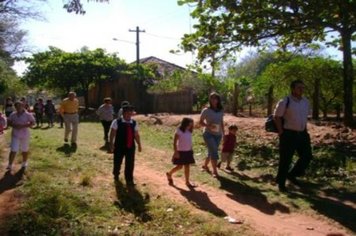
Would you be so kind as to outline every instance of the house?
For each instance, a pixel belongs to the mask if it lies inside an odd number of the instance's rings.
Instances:
[[[126,100],[135,106],[135,110],[140,113],[154,113],[161,112],[184,113],[191,113],[194,99],[193,95],[193,91],[188,89],[183,91],[157,94],[152,93],[148,93],[147,88],[141,81],[134,79],[133,75],[120,75],[118,78],[105,80],[98,82],[89,92],[89,105],[92,107],[97,107],[101,105],[105,97],[111,97],[113,100],[113,104],[115,108],[119,108],[121,102]],[[167,78],[176,71],[186,71],[186,69],[182,67],[152,56],[140,60],[140,64],[152,65],[155,67],[156,77]],[[157,78],[158,81],[161,78]]]

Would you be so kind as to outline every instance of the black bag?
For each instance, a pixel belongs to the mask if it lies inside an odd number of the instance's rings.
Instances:
[[[269,115],[266,120],[265,123],[265,130],[268,132],[278,133],[278,131],[274,121],[274,117],[273,115]],[[286,109],[288,108],[289,104],[289,97],[287,97]],[[284,123],[284,121],[283,116],[281,119],[282,119],[282,127]]]

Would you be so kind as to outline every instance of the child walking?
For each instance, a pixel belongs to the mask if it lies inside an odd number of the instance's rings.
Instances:
[[[125,158],[125,167],[124,174],[127,186],[132,187],[135,185],[133,175],[134,172],[135,154],[136,147],[135,142],[137,143],[139,153],[142,150],[140,138],[136,121],[132,119],[133,107],[129,105],[123,107],[123,115],[117,119],[113,120],[111,125],[110,138],[110,150],[114,153],[113,166],[113,173],[115,182],[119,181],[119,176],[123,159]]]
[[[220,169],[222,162],[226,162],[226,167],[225,169],[229,171],[233,171],[233,168],[231,168],[231,163],[233,155],[234,150],[236,146],[236,134],[238,129],[236,125],[230,125],[228,129],[228,134],[225,135],[223,139],[223,146],[221,156],[221,160],[217,165],[218,169],[219,167]]]
[[[173,185],[173,181],[172,176],[175,172],[183,168],[184,166],[184,170],[185,182],[186,186],[190,188],[194,187],[194,185],[190,183],[189,179],[190,173],[190,164],[194,164],[195,162],[193,155],[192,144],[192,135],[193,127],[194,123],[192,119],[187,117],[182,119],[181,123],[175,133],[173,143],[174,153],[172,161],[176,166],[166,173],[169,185]]]

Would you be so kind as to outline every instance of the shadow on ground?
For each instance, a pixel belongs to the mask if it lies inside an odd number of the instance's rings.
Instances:
[[[186,198],[192,205],[201,210],[209,212],[219,217],[226,216],[227,214],[221,209],[211,201],[207,193],[202,191],[198,191],[193,188],[189,190],[182,189],[176,186],[173,187],[179,190],[180,194]]]
[[[65,154],[65,155],[69,157],[74,153],[77,151],[77,145],[73,145],[65,144],[62,146],[57,148],[56,150],[57,152],[61,152]]]
[[[356,224],[353,222],[356,217],[356,192],[345,188],[332,189],[324,184],[308,182],[302,182],[301,188],[289,185],[289,191],[287,195],[291,200],[296,199],[302,199],[308,203],[309,203],[310,207],[318,213],[323,215],[338,222],[345,227],[354,232],[356,232]],[[245,182],[240,183],[225,177],[220,177],[221,187],[231,193],[229,197],[241,203],[250,205],[258,209],[267,214],[272,214],[277,210],[287,214],[290,210],[280,203],[269,203],[266,197],[260,191],[272,191],[262,188],[258,189],[248,186],[246,182],[251,181],[262,185],[269,184],[273,184],[274,180],[273,176],[269,174],[265,174],[255,177],[250,177],[244,174],[235,172],[228,173],[236,177],[240,180]],[[300,208],[292,200],[291,203],[296,209]]]
[[[355,222],[356,216],[356,208],[354,207],[356,202],[356,192],[350,192],[345,189],[335,190],[337,189],[323,189],[320,185],[309,183],[304,183],[302,187],[299,191],[292,191],[288,194],[290,198],[300,198],[310,203],[311,208],[317,212],[325,216],[338,222],[345,227],[354,232],[356,232],[356,226]]]
[[[268,201],[267,197],[263,194],[261,190],[250,186],[246,184],[235,181],[223,176],[219,176],[218,180],[220,181],[220,188],[224,190],[230,192],[226,195],[230,198],[242,204],[249,205],[253,207],[266,214],[271,215],[275,214],[278,211],[282,213],[286,213],[286,214],[290,213],[290,209],[282,203],[278,202],[274,202],[272,203]]]
[[[143,222],[146,222],[152,220],[152,218],[149,214],[148,212],[147,205],[150,201],[148,193],[143,196],[135,187],[136,186],[129,186],[125,188],[121,181],[115,181],[115,185],[116,193],[118,200],[114,203],[117,207],[126,211],[132,213],[139,219]]]
[[[5,172],[4,176],[0,179],[0,194],[1,194],[6,191],[17,187],[21,185],[21,181],[24,174],[25,170],[26,169],[22,168],[21,169],[14,174],[14,175],[9,171]]]

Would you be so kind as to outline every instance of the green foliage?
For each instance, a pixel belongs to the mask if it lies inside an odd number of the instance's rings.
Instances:
[[[320,95],[319,99],[321,103],[321,109],[327,113],[332,106],[341,102],[343,93],[342,86],[342,71],[340,63],[331,59],[316,57],[295,56],[295,57],[286,62],[280,61],[269,65],[263,73],[259,76],[254,85],[255,91],[259,96],[264,97],[271,85],[274,89],[274,98],[277,99],[287,95],[289,92],[289,85],[293,80],[302,79],[307,86],[306,92],[306,96],[312,98],[315,87],[315,81],[320,79]]]
[[[353,125],[353,82],[352,47],[351,42],[355,36],[356,24],[356,18],[354,13],[356,6],[356,1],[326,1],[312,0],[278,1],[272,0],[260,1],[252,0],[233,1],[227,0],[217,1],[209,0],[205,1],[197,0],[178,0],[179,5],[196,3],[195,8],[191,14],[193,18],[197,19],[198,23],[194,25],[195,32],[184,36],[182,42],[182,47],[187,51],[198,51],[198,60],[202,61],[209,58],[214,60],[225,57],[233,52],[240,50],[242,46],[249,46],[266,47],[273,42],[286,51],[288,45],[298,46],[304,44],[309,44],[315,41],[319,41],[336,46],[343,52],[343,75],[345,116],[344,121],[346,125]],[[338,33],[338,38],[329,40],[327,36],[330,31]]]
[[[102,49],[96,49],[92,51],[84,48],[79,52],[66,52],[54,47],[50,47],[50,50],[32,55],[33,56],[24,60],[29,64],[24,76],[23,79],[29,86],[43,87],[52,90],[60,90],[61,93],[66,93],[72,90],[79,89],[83,91],[86,104],[87,104],[88,91],[91,85],[102,79],[113,78],[120,73],[127,73],[129,66],[122,60],[113,55],[108,54]]]

